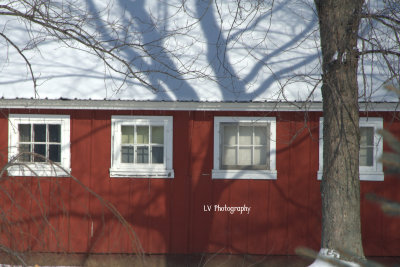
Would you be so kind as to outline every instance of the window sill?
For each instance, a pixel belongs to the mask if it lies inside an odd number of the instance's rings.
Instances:
[[[121,178],[129,178],[127,177],[136,178],[174,178],[174,170],[169,170],[141,169],[128,169],[114,168],[110,168],[110,177]]]
[[[214,169],[213,171],[212,169],[212,179],[257,179],[276,180],[277,178],[277,171],[265,170],[218,170]]]
[[[359,176],[360,174],[360,181],[384,181],[384,172],[382,171],[360,171]],[[317,178],[318,180],[322,180],[322,171],[318,171],[317,174]]]
[[[62,169],[55,165],[46,164],[42,163],[37,163],[35,164],[23,164],[16,166],[17,165],[12,166],[7,169],[9,177],[10,176],[16,176],[47,177],[70,177],[71,168],[66,168]]]

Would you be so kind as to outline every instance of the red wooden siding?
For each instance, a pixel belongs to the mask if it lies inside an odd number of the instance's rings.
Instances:
[[[321,226],[320,183],[317,179],[318,161],[319,112],[222,112],[200,111],[130,111],[58,110],[2,110],[3,115],[0,119],[0,161],[3,166],[7,160],[8,132],[7,113],[69,114],[71,118],[71,163],[72,173],[81,183],[112,203],[133,228],[144,251],[150,253],[194,253],[201,252],[267,254],[293,254],[296,247],[303,246],[319,249]],[[69,178],[13,178],[3,179],[0,183],[1,212],[8,222],[1,225],[0,237],[6,245],[20,250],[80,252],[136,252],[138,245],[132,242],[123,225],[96,197],[90,194],[78,183]],[[275,116],[277,121],[276,165],[278,173],[278,180],[211,180],[211,172],[213,165],[213,116]],[[164,115],[173,116],[173,159],[175,179],[109,178],[111,150],[111,115]],[[400,219],[383,215],[377,205],[364,199],[366,193],[372,192],[400,202],[400,180],[394,175],[386,175],[383,182],[361,182],[362,200],[361,206],[363,239],[366,255],[400,256]],[[246,206],[251,207],[250,214],[231,214],[224,212],[204,212],[204,205]],[[400,121],[391,113],[369,113],[368,116],[384,116],[384,127],[400,138]]]

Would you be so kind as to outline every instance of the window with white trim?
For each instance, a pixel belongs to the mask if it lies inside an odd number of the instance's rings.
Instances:
[[[384,175],[382,163],[378,161],[383,151],[383,144],[382,139],[380,135],[376,133],[377,130],[383,128],[383,119],[379,117],[361,117],[359,121],[360,133],[359,169],[360,180],[371,181],[384,181]],[[321,116],[320,120],[319,133],[319,161],[318,180],[322,179],[323,159],[323,119]]]
[[[214,117],[214,167],[212,171],[212,179],[276,179],[277,175],[275,162],[276,142],[276,119],[273,117]]]
[[[125,177],[148,178],[174,178],[174,173],[172,166],[172,158],[173,138],[172,134],[173,124],[173,120],[172,116],[112,116],[112,155],[110,173],[110,177]]]
[[[9,175],[16,176],[69,176],[70,168],[70,117],[66,115],[13,114],[9,114],[9,153],[8,158],[10,162],[14,163],[8,170]]]

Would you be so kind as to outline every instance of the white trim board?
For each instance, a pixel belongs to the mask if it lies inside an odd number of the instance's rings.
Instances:
[[[31,124],[61,124],[61,138],[60,142],[61,148],[61,163],[53,164],[49,162],[15,162],[16,164],[9,167],[8,170],[9,175],[14,176],[28,176],[51,177],[69,177],[71,169],[70,140],[70,116],[68,115],[29,114],[9,114],[8,135],[8,161],[11,162],[16,160],[15,157],[19,155],[19,147],[18,149],[19,140],[18,124],[22,124],[26,123]],[[44,143],[48,144],[47,139]]]
[[[223,117],[215,116],[214,119],[214,139],[213,162],[212,179],[270,179],[277,180],[276,159],[276,117]],[[221,151],[220,147],[221,137],[221,129],[220,125],[225,122],[252,123],[268,123],[270,126],[270,130],[269,137],[270,141],[269,148],[269,170],[228,170],[220,169]]]
[[[198,110],[203,111],[311,111],[322,112],[322,102],[212,102],[186,101],[182,102],[152,101],[116,100],[72,100],[50,99],[0,99],[0,108],[11,109],[48,109],[81,110],[154,110],[189,110],[194,111]],[[369,103],[359,103],[360,111],[400,111],[399,102],[371,102]]]
[[[111,134],[112,138],[111,147],[111,166],[109,170],[111,177],[118,177],[122,178],[126,177],[139,178],[174,178],[173,163],[173,116],[126,116],[122,115],[120,116],[112,116]],[[147,163],[121,163],[121,125],[132,126],[163,126],[163,138],[164,142],[163,147],[163,164],[157,164]]]

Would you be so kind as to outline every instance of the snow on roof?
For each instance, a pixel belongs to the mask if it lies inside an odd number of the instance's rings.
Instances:
[[[115,50],[118,55],[129,62],[130,66],[147,85],[136,79],[128,78],[107,68],[102,60],[91,51],[75,42],[63,42],[50,37],[44,38],[43,29],[35,25],[29,35],[21,18],[0,15],[0,32],[25,49],[23,54],[28,58],[37,79],[37,87],[35,91],[27,64],[10,43],[0,37],[0,96],[6,99],[25,98],[54,99],[65,98],[70,99],[164,101],[209,101],[213,102],[236,101],[321,101],[321,95],[318,80],[320,76],[320,58],[318,21],[312,2],[295,0],[264,1],[256,10],[253,5],[256,1],[246,2],[240,10],[236,9],[237,1],[213,1],[149,0],[114,0],[107,2],[100,0],[78,0],[81,5],[80,10],[89,12],[94,16],[84,29],[96,36],[98,40],[110,43],[110,48],[116,36],[132,44]],[[397,101],[396,97],[384,90],[383,86],[391,76],[378,59],[365,57],[363,69],[365,76],[360,74],[360,101]],[[110,63],[118,70],[124,70],[114,59]],[[32,46],[32,37],[40,41],[37,48]]]

